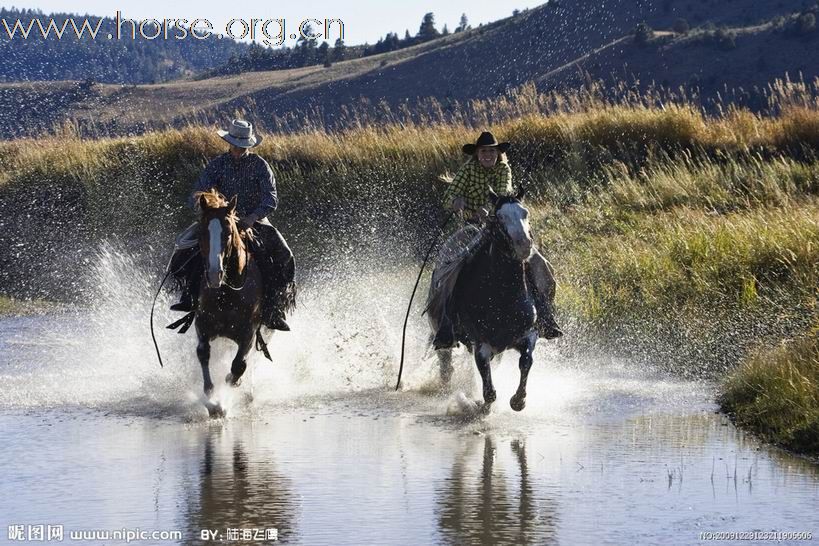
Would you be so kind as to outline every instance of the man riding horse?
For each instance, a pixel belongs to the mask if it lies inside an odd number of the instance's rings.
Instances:
[[[262,274],[264,294],[262,309],[262,321],[269,329],[289,331],[289,327],[285,321],[285,310],[293,305],[295,264],[293,255],[284,238],[267,218],[277,207],[279,202],[273,173],[268,163],[260,156],[248,150],[261,144],[262,138],[254,132],[252,124],[243,120],[233,120],[229,130],[218,130],[218,135],[230,144],[229,150],[209,162],[195,186],[189,204],[193,209],[198,205],[192,196],[215,188],[228,200],[236,198],[236,213],[239,217],[239,230],[253,230],[253,237],[249,237],[251,252]],[[182,292],[181,301],[172,306],[171,310],[189,312],[196,310],[204,266],[198,246],[198,225],[194,224],[177,237],[176,249],[169,266]]]
[[[491,132],[483,132],[474,144],[465,144],[462,151],[470,157],[450,182],[445,195],[445,204],[453,210],[462,213],[467,223],[448,239],[439,253],[427,302],[427,308],[433,327],[437,329],[433,342],[435,349],[451,348],[456,342],[452,318],[447,312],[460,270],[480,246],[485,237],[485,232],[482,227],[488,215],[487,208],[494,191],[507,196],[513,193],[512,174],[506,155],[510,143],[499,143]],[[530,293],[535,303],[537,317],[536,326],[539,337],[553,339],[563,335],[554,318],[554,298],[556,285],[551,265],[534,247],[526,263],[526,274]]]

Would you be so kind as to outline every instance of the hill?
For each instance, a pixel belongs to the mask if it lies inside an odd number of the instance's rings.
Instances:
[[[219,66],[248,49],[249,45],[231,40],[157,39],[151,40],[137,34],[135,39],[129,39],[127,34],[128,24],[124,26],[125,39],[104,39],[117,26],[114,18],[67,13],[53,13],[45,14],[40,11],[0,8],[0,54],[4,61],[0,66],[0,81],[13,82],[17,81],[92,80],[101,82],[131,84],[164,81],[186,76]],[[149,37],[155,31],[149,24],[144,31]]]

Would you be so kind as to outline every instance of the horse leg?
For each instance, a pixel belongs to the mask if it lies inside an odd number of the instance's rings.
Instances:
[[[533,362],[533,358],[532,354],[537,340],[537,334],[533,333],[524,339],[517,348],[520,353],[519,365],[520,373],[520,381],[519,386],[515,394],[510,401],[510,405],[513,410],[518,412],[524,409],[526,402],[526,386],[529,372]]]
[[[237,352],[231,366],[231,370],[226,377],[224,381],[234,387],[238,387],[240,384],[242,375],[243,375],[247,367],[246,359],[249,352],[252,347],[252,343],[254,332],[252,329],[251,334],[242,339],[239,344]]]
[[[435,351],[439,365],[439,373],[443,386],[448,386],[454,371],[452,364],[452,349],[440,349]],[[435,336],[432,333],[429,338],[429,347],[432,347],[433,341]]]
[[[212,382],[209,369],[210,349],[209,338],[200,334],[198,336],[197,354],[202,370],[204,382],[204,394],[209,398],[213,392],[214,386]]]
[[[483,395],[486,409],[496,400],[496,392],[492,383],[490,363],[495,354],[492,349],[487,343],[481,343],[478,350],[475,354],[475,358],[478,369],[482,379],[483,387]]]

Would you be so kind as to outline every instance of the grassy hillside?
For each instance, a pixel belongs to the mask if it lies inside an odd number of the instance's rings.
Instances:
[[[655,84],[672,89],[697,89],[701,100],[707,105],[710,100],[720,100],[764,110],[767,106],[767,97],[758,89],[764,89],[773,76],[782,77],[787,73],[792,80],[806,79],[810,81],[819,74],[819,57],[810,53],[819,47],[819,33],[815,24],[807,25],[804,21],[814,21],[819,13],[818,9],[806,13],[806,19],[800,19],[797,13],[777,17],[748,26],[697,27],[685,32],[674,32],[671,27],[660,28],[644,45],[630,35],[605,45],[589,54],[542,76],[536,80],[541,88],[581,86],[588,80],[616,81],[623,80]]]
[[[592,81],[629,81],[632,88],[644,91],[652,83],[669,85],[673,90],[684,84],[700,90],[693,99],[708,104],[720,92],[724,101],[737,98],[758,106],[767,99],[745,97],[774,78],[783,78],[786,72],[795,80],[800,72],[809,83],[818,75],[815,31],[799,39],[773,30],[775,16],[787,16],[804,8],[804,1],[759,2],[755,0],[648,2],[641,0],[577,1],[559,0],[494,23],[395,52],[338,63],[326,69],[322,66],[152,85],[127,86],[97,85],[87,90],[72,82],[0,85],[0,135],[37,135],[68,120],[86,136],[121,135],[148,129],[217,123],[239,111],[267,129],[289,131],[311,124],[340,129],[354,127],[361,118],[383,121],[385,108],[391,116],[418,122],[425,115],[447,120],[469,100],[497,98],[533,80],[541,91],[575,89]],[[705,25],[724,26],[737,36],[735,49],[724,51],[707,39],[697,41],[698,29],[679,37],[670,32],[678,18],[685,18],[693,28]],[[636,46],[631,34],[637,24],[644,21],[661,33],[645,47]],[[739,96],[724,96],[726,82]],[[429,105],[430,96],[438,108]]]

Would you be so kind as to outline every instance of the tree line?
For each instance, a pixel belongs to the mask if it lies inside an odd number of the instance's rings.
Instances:
[[[257,71],[278,70],[317,65],[331,66],[335,62],[365,57],[398,50],[429,41],[451,33],[446,24],[439,31],[436,26],[434,13],[430,12],[424,15],[417,33],[413,36],[407,29],[402,39],[397,33],[390,32],[373,45],[347,46],[342,39],[337,39],[332,46],[326,41],[319,44],[317,40],[300,37],[294,47],[267,48],[255,43],[251,44],[246,52],[231,56],[224,65],[206,73],[202,77]],[[458,33],[471,29],[467,16],[462,14],[458,26],[451,32]],[[305,25],[304,34],[309,36],[314,33],[310,25]]]
[[[105,40],[101,33],[95,40],[85,35],[82,39],[66,35],[60,40],[53,33],[44,39],[35,24],[27,40],[18,35],[11,39],[5,27],[0,21],[0,57],[4,62],[0,63],[0,81],[76,80],[128,84],[156,83],[194,74],[221,66],[233,56],[242,55],[250,48],[249,44],[228,40],[149,40],[138,36],[135,40]],[[38,18],[45,27],[52,17],[58,26],[68,19],[73,19],[78,25],[85,17],[94,25],[101,19],[100,30],[115,28],[115,19],[65,13],[45,14],[41,11],[30,9],[0,8],[0,17],[12,31],[18,19],[26,29],[31,19]]]

